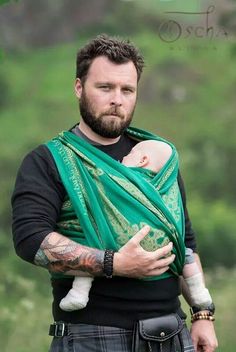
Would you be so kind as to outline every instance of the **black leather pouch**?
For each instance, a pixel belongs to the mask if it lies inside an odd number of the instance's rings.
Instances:
[[[183,328],[183,323],[180,317],[176,314],[170,314],[163,316],[149,319],[139,320],[135,325],[133,337],[132,352],[181,352],[183,348],[180,333]]]

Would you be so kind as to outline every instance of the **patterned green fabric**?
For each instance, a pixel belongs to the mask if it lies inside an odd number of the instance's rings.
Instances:
[[[52,154],[68,196],[63,205],[60,221],[58,223],[58,231],[79,243],[100,249],[113,249],[117,251],[123,245],[146,224],[150,225],[151,231],[141,242],[142,247],[148,251],[153,251],[167,244],[172,241],[174,245],[173,251],[176,258],[169,271],[157,277],[153,277],[150,279],[160,279],[181,274],[185,256],[184,235],[184,220],[182,202],[177,182],[178,166],[178,156],[175,147],[167,141],[172,148],[172,155],[163,168],[156,175],[151,170],[126,167],[106,154],[77,136],[70,132],[62,132],[60,135],[46,144]],[[127,134],[138,141],[150,139],[166,141],[148,132],[134,128],[127,128]]]

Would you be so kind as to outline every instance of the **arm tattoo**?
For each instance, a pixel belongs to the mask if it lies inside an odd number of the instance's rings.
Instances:
[[[52,272],[76,275],[79,275],[79,271],[87,272],[93,276],[103,276],[103,269],[104,251],[92,248],[87,247],[79,244],[55,232],[48,234],[42,243],[35,257],[35,264],[47,268]]]

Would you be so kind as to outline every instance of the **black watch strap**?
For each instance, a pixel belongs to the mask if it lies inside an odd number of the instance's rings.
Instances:
[[[209,311],[213,316],[215,312],[215,306],[213,302],[211,304],[205,307],[201,306],[192,306],[190,309],[191,314],[195,314],[201,311],[205,310]]]

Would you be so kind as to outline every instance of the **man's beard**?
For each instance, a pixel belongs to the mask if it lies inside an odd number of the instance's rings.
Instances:
[[[120,111],[119,107],[115,106],[97,116],[95,114],[93,107],[91,103],[87,97],[85,92],[83,92],[80,99],[80,112],[81,116],[86,124],[92,129],[92,131],[101,136],[107,138],[116,138],[120,136],[131,123],[135,107],[135,105],[133,109],[130,113],[126,118]],[[113,114],[118,115],[113,119],[107,118],[107,115],[111,115]]]

